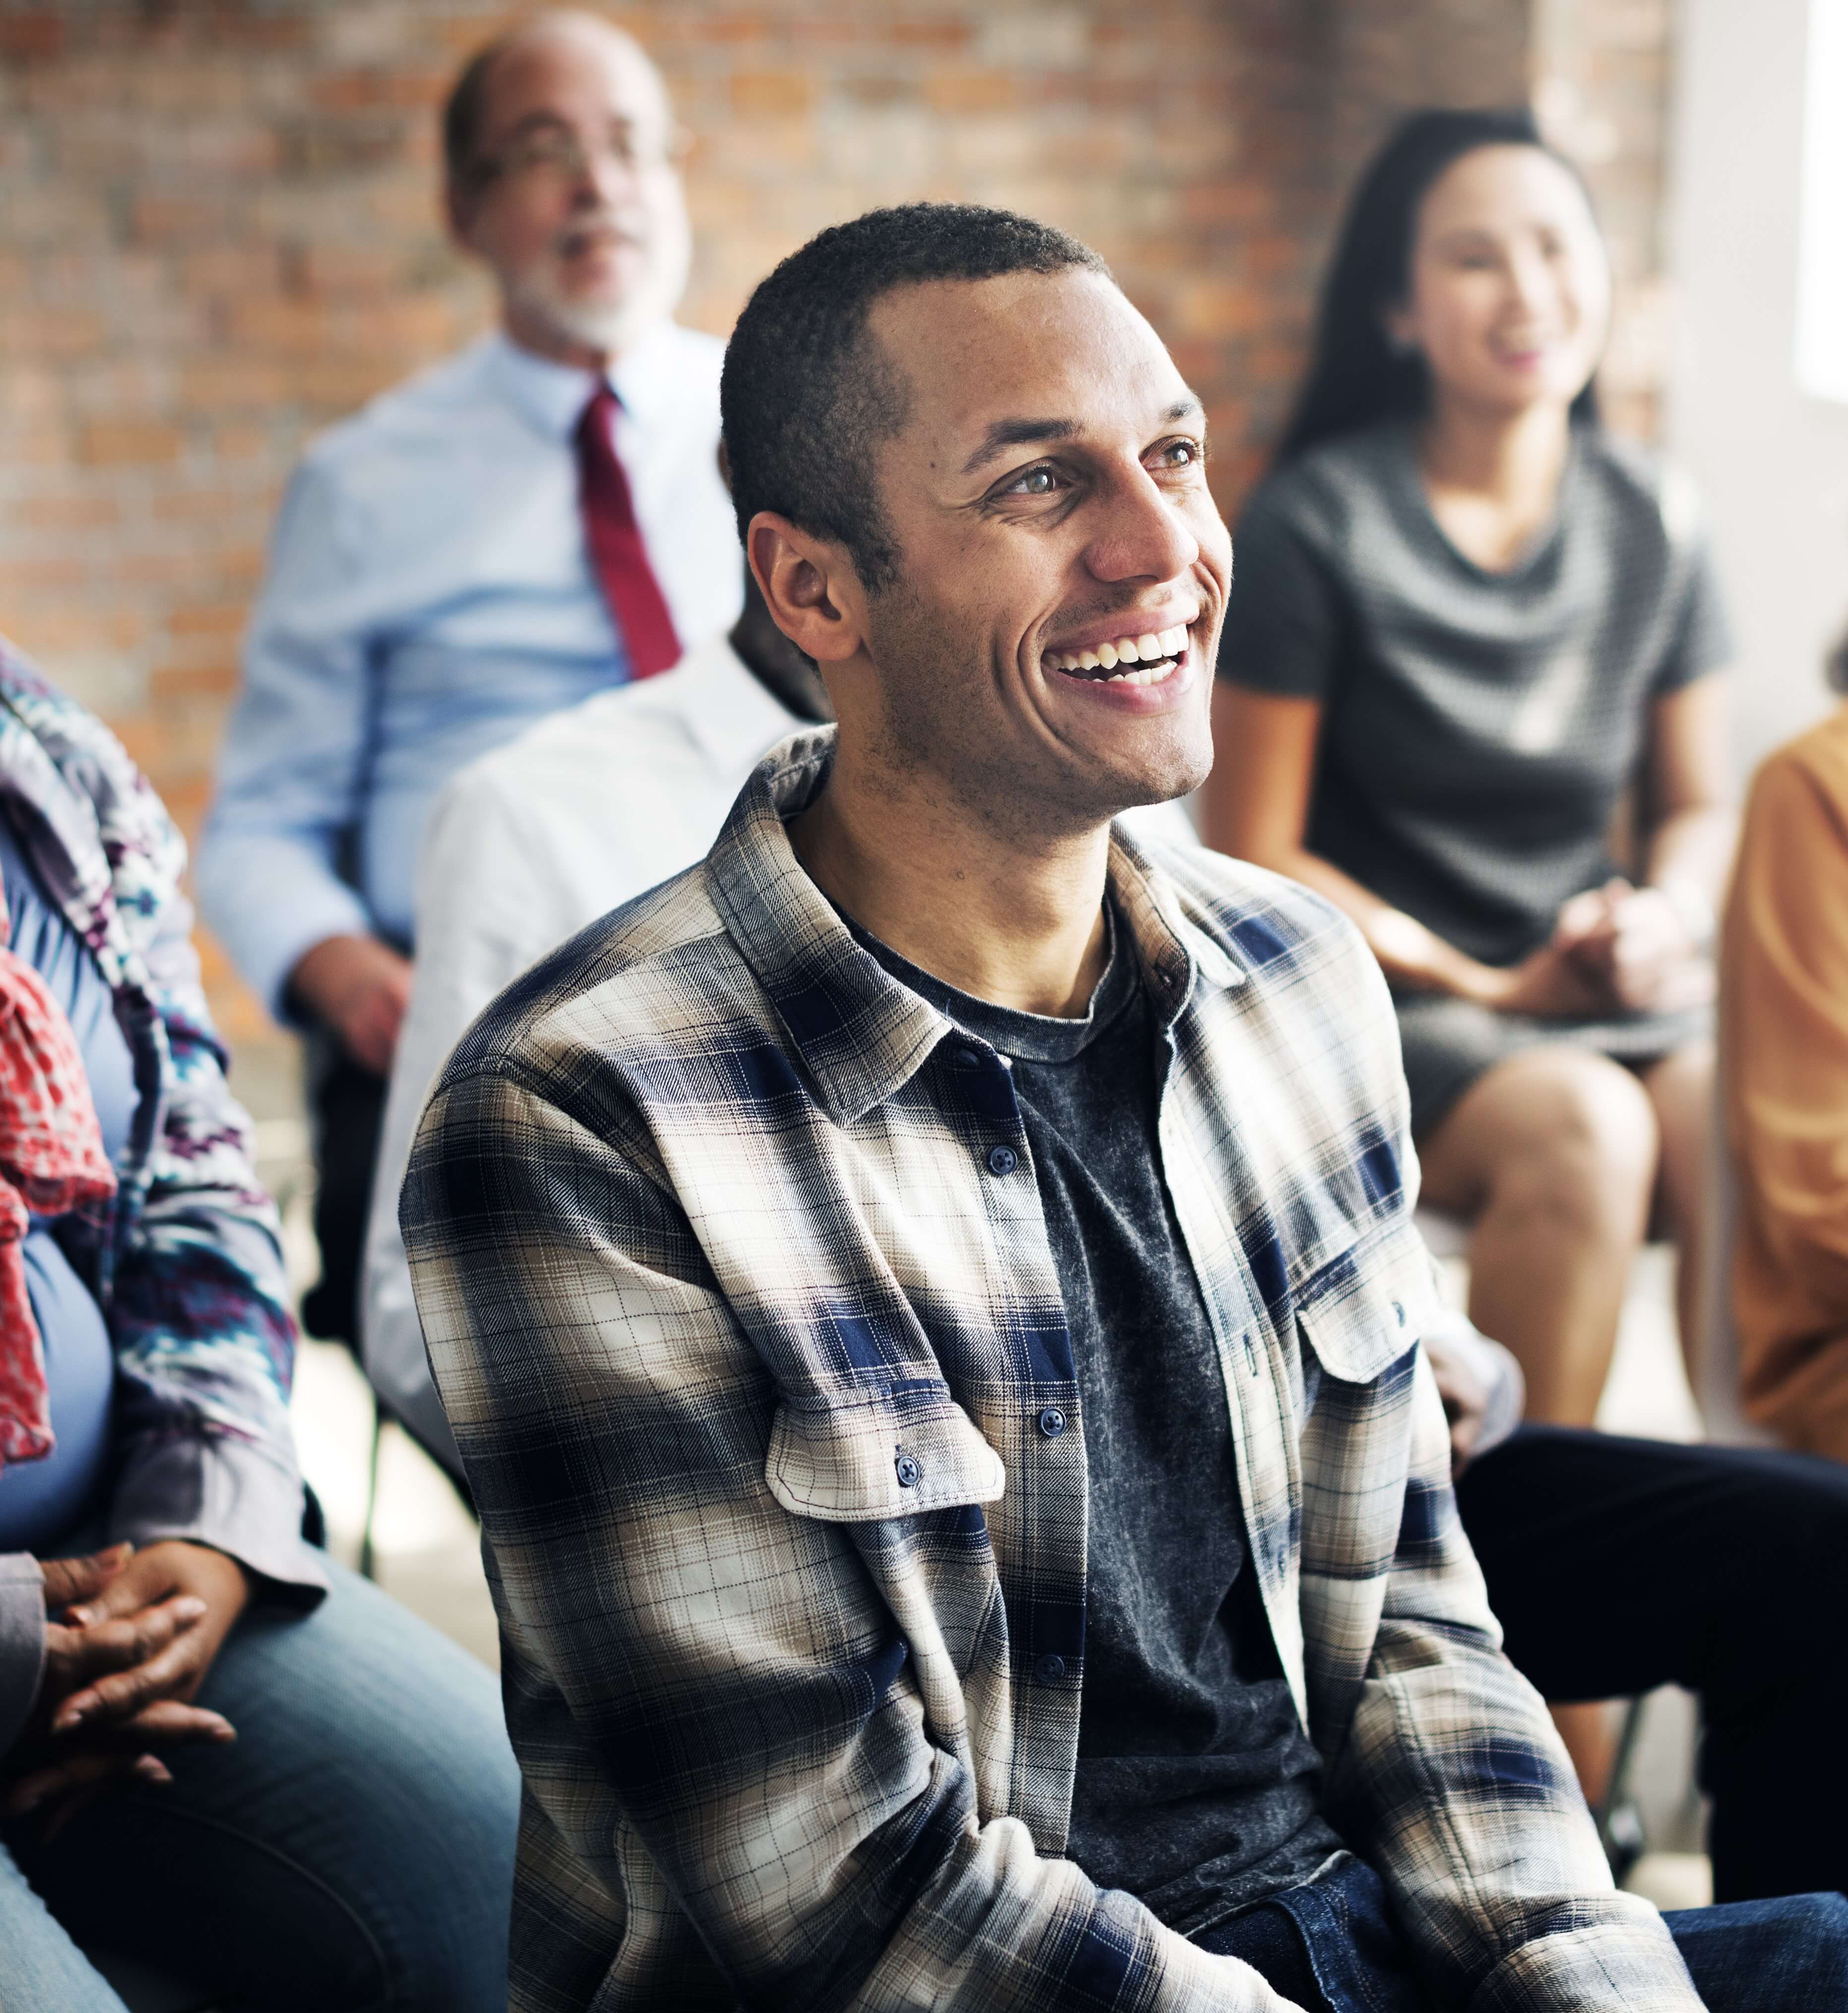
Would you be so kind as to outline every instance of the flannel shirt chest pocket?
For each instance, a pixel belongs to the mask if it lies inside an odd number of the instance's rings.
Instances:
[[[774,1418],[766,1463],[766,1482],[776,1501],[794,1516],[837,1529],[849,1541],[910,1647],[917,1681],[933,1725],[954,1747],[965,1748],[970,1702],[964,1690],[978,1662],[998,1679],[1006,1666],[1006,1630],[991,1537],[981,1506],[1001,1497],[1007,1479],[1003,1461],[940,1379],[898,1380],[884,1391],[854,1393],[851,1403],[781,1405]]]
[[[836,1523],[869,1522],[982,1504],[1000,1498],[1006,1481],[1003,1462],[940,1378],[897,1380],[883,1390],[858,1393],[838,1402],[781,1404],[775,1414],[766,1463],[766,1482],[776,1500],[792,1514]]]
[[[1353,1246],[1306,1280],[1295,1295],[1298,1328],[1314,1360],[1303,1363],[1310,1404],[1321,1374],[1348,1385],[1368,1385],[1406,1355],[1419,1339],[1437,1305],[1432,1264],[1420,1236],[1408,1223]]]

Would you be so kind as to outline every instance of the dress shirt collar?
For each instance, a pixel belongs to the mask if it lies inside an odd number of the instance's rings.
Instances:
[[[809,1071],[819,1099],[836,1123],[851,1124],[904,1085],[953,1026],[947,1018],[892,978],[859,944],[796,857],[785,827],[822,788],[833,760],[836,729],[829,725],[796,733],[769,752],[742,791],[706,862],[707,886],[731,935],[769,994]],[[1210,917],[1189,916],[1167,875],[1119,827],[1112,831],[1109,877],[1165,1024],[1172,1024],[1196,984],[1222,989],[1245,982],[1236,956],[1213,937]],[[1281,947],[1270,941],[1249,946],[1256,962]]]
[[[595,373],[540,356],[515,342],[503,329],[497,329],[484,339],[484,363],[490,376],[529,423],[548,438],[568,442],[598,382]],[[634,341],[609,370],[607,378],[628,418],[645,426],[655,422],[675,394],[671,371],[666,366],[673,342],[673,324],[663,321]]]

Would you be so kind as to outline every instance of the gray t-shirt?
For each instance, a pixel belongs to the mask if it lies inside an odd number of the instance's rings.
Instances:
[[[1320,1759],[1298,1721],[1248,1559],[1226,1396],[1211,1323],[1161,1175],[1156,1124],[1168,1049],[1125,930],[1113,924],[1113,957],[1082,1021],[1017,1014],[958,992],[920,971],[849,921],[856,939],[895,978],[1010,1060],[1073,1344],[1088,1473],[1085,1629],[1078,1754],[1067,1853],[1095,1882],[1137,1893],[1171,1927],[1191,1936],[1310,1875],[1342,1848],[1320,1811]]]
[[[1646,752],[1651,702],[1719,666],[1730,649],[1717,582],[1685,484],[1595,428],[1576,431],[1553,524],[1510,570],[1491,574],[1462,556],[1440,529],[1427,502],[1409,423],[1396,420],[1317,447],[1274,472],[1250,499],[1235,535],[1235,574],[1217,665],[1221,677],[1265,693],[1318,699],[1324,709],[1306,846],[1470,955],[1495,965],[1514,963],[1547,938],[1562,903],[1619,871],[1608,849],[1614,810]]]

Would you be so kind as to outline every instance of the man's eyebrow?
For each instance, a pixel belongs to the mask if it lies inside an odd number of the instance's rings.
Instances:
[[[1078,423],[1071,420],[1021,418],[996,421],[985,431],[981,444],[963,467],[963,474],[972,474],[1013,447],[1058,442],[1071,438],[1082,431]],[[1191,395],[1170,406],[1160,416],[1163,424],[1172,424],[1203,411],[1199,399]]]
[[[1081,431],[1078,422],[1070,420],[1022,418],[995,421],[985,432],[981,443],[964,466],[963,474],[970,475],[1013,447],[1070,439]]]

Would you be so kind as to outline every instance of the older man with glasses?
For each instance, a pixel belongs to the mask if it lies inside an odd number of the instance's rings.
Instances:
[[[447,213],[455,241],[491,271],[499,294],[499,327],[456,357],[386,395],[310,447],[285,497],[198,868],[202,906],[242,974],[277,1014],[309,1032],[309,1096],[316,1121],[323,1279],[304,1309],[313,1332],[356,1340],[355,1285],[384,1085],[409,992],[413,859],[429,803],[450,774],[535,720],[609,687],[658,673],[733,621],[740,598],[735,528],[716,463],[720,345],[671,321],[688,270],[689,231],[677,164],[683,145],[661,77],[634,41],[593,13],[542,15],[488,45],[462,70],[444,112]]]

